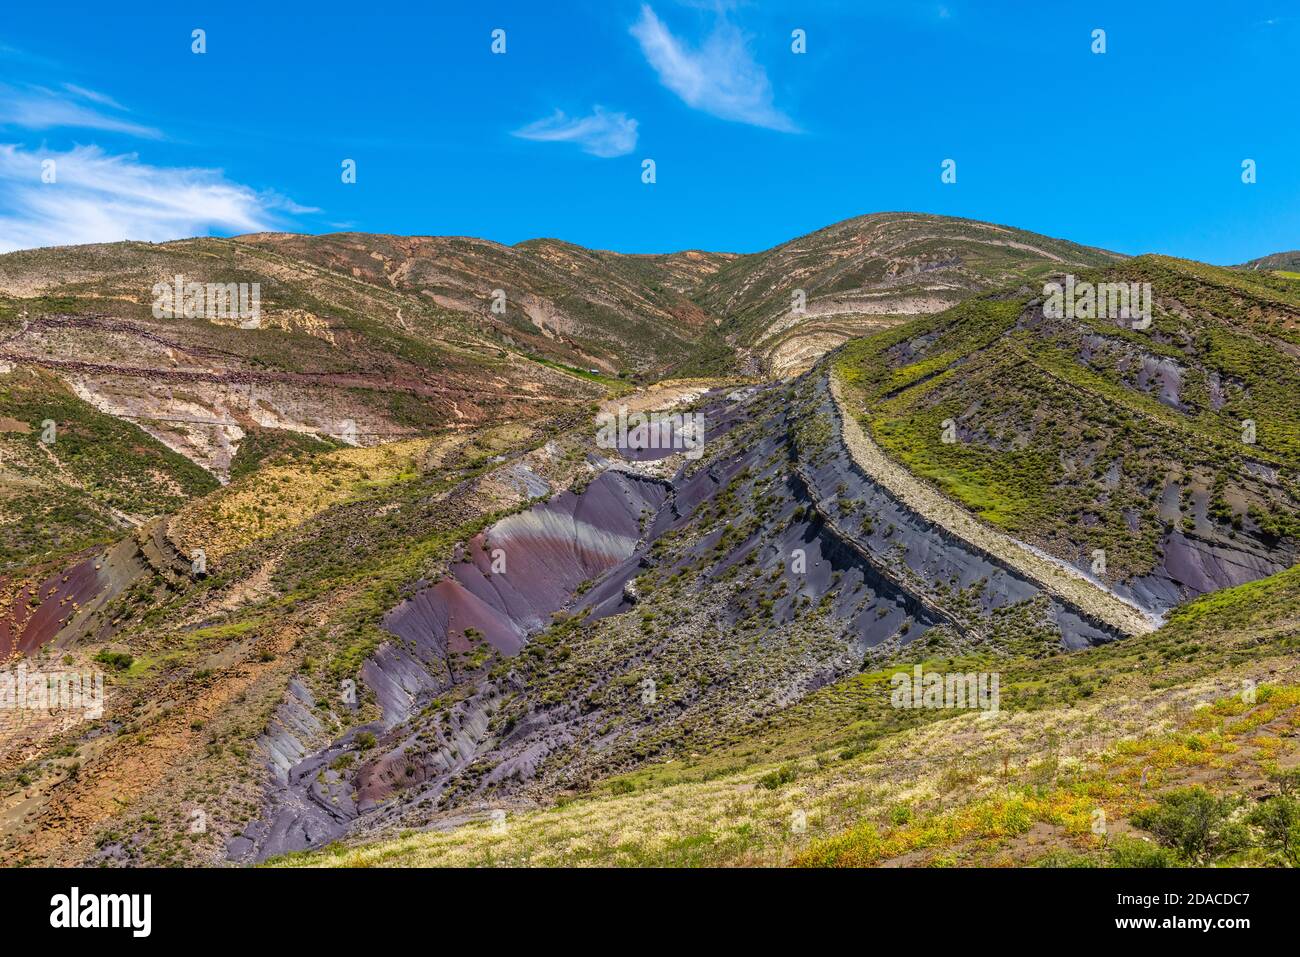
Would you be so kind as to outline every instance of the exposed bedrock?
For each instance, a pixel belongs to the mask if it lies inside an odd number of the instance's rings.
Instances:
[[[1160,562],[1152,572],[1116,587],[1116,591],[1147,607],[1163,612],[1183,602],[1209,592],[1250,582],[1282,571],[1296,561],[1297,556],[1277,546],[1269,550],[1249,536],[1240,534],[1234,538],[1212,531],[1208,536],[1175,530],[1167,533],[1160,541]]]
[[[997,558],[909,508],[862,471],[843,442],[841,421],[824,374],[815,381],[816,413],[830,423],[833,437],[820,456],[801,456],[801,472],[807,475],[819,508],[880,564],[893,569],[902,582],[940,608],[950,605],[954,591],[977,589],[980,618],[957,614],[959,627],[978,632],[985,626],[982,619],[995,610],[1030,600],[1045,593],[1039,585]],[[1114,628],[1054,595],[1049,595],[1050,614],[1068,648],[1078,648],[1106,642],[1121,636]]]
[[[80,554],[53,570],[47,565],[38,577],[0,576],[0,663],[16,652],[30,654],[48,643],[58,644],[87,636],[105,638],[112,632],[100,613],[104,607],[143,576],[147,566],[135,540],[129,537],[107,547],[99,547]]]
[[[316,703],[308,689],[297,679],[291,681],[284,701],[279,706],[259,744],[266,757],[269,776],[264,815],[229,841],[226,856],[232,861],[249,862],[330,842],[346,832],[348,822],[356,816],[356,804],[351,787],[331,764],[361,729],[356,729],[328,747],[325,729],[315,710]]]
[[[371,725],[355,728],[336,741],[327,742],[307,689],[295,681],[261,745],[269,758],[268,812],[228,846],[231,860],[259,859],[319,845],[343,834],[359,815],[375,812],[398,791],[411,803],[436,802],[447,779],[476,758],[498,700],[490,687],[452,706],[445,721],[432,724],[411,720],[416,711],[454,683],[453,654],[470,652],[475,646],[475,633],[507,657],[518,652],[530,633],[542,629],[582,583],[596,577],[633,552],[645,526],[663,506],[672,488],[665,482],[612,470],[600,474],[579,492],[568,491],[500,521],[468,543],[464,557],[438,582],[421,589],[387,615],[383,626],[399,640],[383,643],[363,665],[360,678],[375,696],[383,716]],[[358,757],[356,741],[362,733],[382,736],[383,752],[350,771]]]
[[[994,613],[1042,597],[1039,587],[919,516],[858,470],[843,445],[825,382],[807,381],[794,402],[780,385],[707,397],[703,407],[709,441],[701,461],[682,460],[669,481],[651,476],[641,449],[610,461],[594,450],[589,460],[603,470],[579,491],[565,491],[496,523],[469,542],[441,579],[426,583],[388,613],[382,625],[393,635],[365,662],[359,678],[379,702],[381,719],[331,741],[318,725],[302,687],[292,689],[265,745],[272,768],[267,813],[230,852],[238,859],[262,858],[353,834],[423,826],[451,826],[518,792],[532,799],[624,766],[645,718],[618,707],[546,698],[542,687],[465,662],[485,643],[508,659],[563,611],[595,621],[620,615],[644,600],[637,581],[647,572],[694,583],[679,594],[693,621],[678,637],[685,655],[702,628],[729,644],[731,630],[752,626],[757,614],[771,642],[799,632],[828,636],[817,651],[790,655],[760,676],[742,660],[706,692],[731,699],[743,691],[729,721],[748,720],[770,712],[859,667],[867,654],[886,654],[941,626],[976,642],[990,631]],[[1110,641],[1115,634],[1054,600],[1040,603],[1068,646]],[[809,421],[831,425],[822,448],[801,448],[794,435]],[[601,662],[591,679],[597,686],[619,680],[628,662]],[[704,695],[671,720],[718,703]],[[375,735],[374,747],[357,747],[361,734]],[[512,702],[509,721],[498,717],[505,701]]]
[[[756,532],[719,553],[718,546],[725,529],[712,530],[684,543],[669,557],[662,558],[665,574],[703,572],[709,581],[721,581],[740,564],[749,563],[762,573],[789,572],[796,558],[802,570],[789,576],[794,587],[772,602],[768,615],[777,626],[793,621],[797,601],[819,602],[829,592],[835,592],[826,615],[845,631],[860,653],[897,634],[904,621],[912,627],[908,641],[948,618],[910,590],[882,563],[878,563],[813,506],[806,483],[791,466],[787,423],[781,414],[759,440],[675,482],[674,512],[664,511],[642,547],[575,602],[575,612],[590,609],[590,620],[624,612],[638,601],[634,579],[653,564],[649,550],[662,533],[690,526],[700,505],[711,500],[743,472],[762,483],[770,478],[769,511]],[[731,627],[751,612],[760,588],[737,585],[729,601],[718,612],[720,623]],[[740,527],[755,518],[753,507],[744,506],[729,524]]]
[[[633,553],[645,529],[662,508],[672,489],[667,483],[611,469],[598,475],[581,492],[564,491],[550,500],[501,520],[468,543],[465,560],[453,565],[445,577],[398,605],[384,620],[384,628],[399,638],[408,655],[388,646],[368,664],[362,676],[378,695],[388,724],[405,717],[411,702],[395,689],[414,697],[430,687],[406,666],[416,659],[424,665],[472,650],[475,633],[504,655],[517,654],[530,634],[544,628],[584,582],[594,579]]]

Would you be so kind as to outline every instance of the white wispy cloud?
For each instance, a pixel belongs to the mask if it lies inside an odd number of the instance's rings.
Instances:
[[[0,125],[10,125],[35,130],[44,130],[58,128],[78,128],[120,133],[142,138],[162,139],[161,131],[100,110],[43,87],[35,86],[18,88],[0,84]],[[70,85],[67,89],[79,98],[121,110],[109,97]]]
[[[693,49],[673,34],[648,5],[642,5],[640,19],[630,28],[648,62],[657,73],[661,83],[691,107],[720,118],[784,132],[798,132],[796,124],[774,106],[772,89],[764,68],[755,61],[745,35],[720,12],[714,28],[698,49]]]
[[[97,146],[81,146],[62,152],[31,152],[16,144],[0,144],[0,252],[44,246],[117,241],[128,239],[157,242],[218,232],[241,233],[283,228],[279,215],[316,211],[273,193],[263,192],[228,180],[219,169],[157,167],[142,163],[136,154],[110,155]],[[42,182],[42,162],[54,160],[55,183]]]
[[[635,148],[638,137],[636,120],[621,112],[610,113],[595,105],[591,114],[583,117],[570,117],[558,109],[553,115],[536,121],[514,132],[515,136],[530,140],[552,142],[571,142],[580,146],[585,153],[604,158],[626,155]]]
[[[119,110],[126,109],[113,98],[106,94],[70,83],[63,83],[63,89],[79,97]]]

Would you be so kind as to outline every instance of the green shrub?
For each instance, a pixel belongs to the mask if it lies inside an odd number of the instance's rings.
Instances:
[[[114,670],[123,671],[129,669],[134,662],[133,656],[128,653],[111,651],[106,649],[99,651],[92,660]]]
[[[1234,798],[1217,798],[1202,787],[1196,786],[1172,791],[1160,796],[1156,806],[1136,813],[1131,818],[1135,825],[1153,834],[1161,845],[1174,850],[1185,859],[1196,864],[1204,864],[1248,843],[1248,836],[1243,825],[1230,822],[1230,816],[1239,804]]]
[[[1073,851],[1059,849],[1050,852],[1034,862],[1033,866],[1043,868],[1095,868],[1100,865],[1093,857]]]
[[[787,764],[774,771],[768,773],[759,778],[758,785],[769,790],[774,790],[782,785],[793,781],[797,776],[797,771],[793,764]]]
[[[1137,838],[1117,838],[1109,847],[1109,864],[1114,867],[1123,868],[1169,868],[1176,867],[1178,862],[1175,854],[1169,849]]]
[[[913,815],[910,806],[903,804],[896,804],[891,807],[888,812],[888,818],[891,824],[897,826],[901,826],[911,822]]]

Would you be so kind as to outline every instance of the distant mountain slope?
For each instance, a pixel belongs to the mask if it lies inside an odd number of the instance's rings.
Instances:
[[[740,257],[719,269],[697,295],[701,304],[722,319],[722,328],[730,340],[763,356],[777,372],[797,371],[847,339],[914,315],[939,312],[978,292],[1038,278],[1055,270],[1100,266],[1123,258],[1116,254],[1004,226],[957,218],[911,213],[880,213],[849,219],[760,253]],[[804,313],[796,311],[795,290],[802,290]]]
[[[34,368],[13,368],[0,372],[0,577],[9,569],[116,538],[146,519],[175,510],[190,497],[216,489],[216,479],[183,456],[171,450],[133,424],[103,413],[77,396],[54,375]]]
[[[509,247],[481,240],[449,237],[395,237],[352,234],[312,237],[277,234],[239,239],[384,284],[419,292],[442,306],[470,316],[531,349],[571,349],[575,364],[592,362],[606,371],[624,368],[662,373],[682,369],[702,347],[735,347],[782,374],[807,368],[813,360],[851,335],[894,322],[900,316],[939,311],[976,292],[1039,275],[1061,265],[1098,266],[1122,258],[1106,252],[1012,228],[942,216],[887,213],[853,218],[759,253],[742,255],[693,251],[660,255],[629,255],[593,250],[552,239],[533,240]],[[506,292],[504,313],[492,314],[489,297],[495,288]],[[806,313],[791,309],[796,288],[804,290]]]
[[[125,243],[25,251],[0,257],[0,293],[22,298],[63,296],[113,302],[113,316],[142,318],[153,282],[176,275],[204,282],[262,282],[268,326],[299,336],[336,337],[390,355],[412,357],[415,347],[529,354],[579,369],[649,378],[767,366],[779,373],[800,370],[851,335],[894,322],[901,316],[938,311],[978,291],[1041,274],[1057,265],[1098,266],[1118,256],[1012,228],[941,216],[890,213],[847,220],[763,252],[748,255],[694,251],[644,256],[593,250],[548,238],[508,246],[472,238],[341,233],[319,236],[271,233],[155,244]],[[806,312],[792,309],[795,289],[804,290]]]
[[[175,510],[190,496],[251,470],[268,458],[461,430],[577,408],[623,386],[616,380],[508,347],[475,323],[424,298],[238,241],[199,239],[159,245],[128,243],[25,251],[0,257],[0,495],[5,496],[0,566],[109,541],[130,523]],[[244,283],[260,287],[259,318],[249,323],[233,315],[154,317],[154,285],[181,283]],[[64,440],[48,447],[37,440],[47,419]],[[64,451],[81,448],[76,460],[65,460]]]
[[[628,256],[591,250],[555,240],[534,240],[511,247],[484,240],[459,237],[403,237],[363,234],[312,236],[273,234],[238,237],[238,242],[270,250],[293,260],[310,262],[381,287],[405,292],[434,310],[451,314],[481,334],[513,348],[540,353],[583,368],[594,367],[611,374],[624,371],[660,376],[686,361],[694,343],[712,323],[710,317],[689,299],[688,294],[730,258],[721,254],[683,253],[664,256]]]
[[[474,323],[419,297],[229,239],[201,239],[158,245],[132,243],[27,251],[0,257],[0,295],[9,294],[0,311],[0,360],[49,368],[105,411],[144,423],[157,437],[224,478],[246,432],[269,429],[363,444],[437,428],[468,426],[489,419],[532,414],[538,403],[581,402],[605,393],[597,378],[534,362],[485,335]],[[260,290],[260,319],[252,324],[233,317],[155,318],[151,311],[154,284],[178,276],[186,283],[256,283]]]
[[[524,413],[528,403],[590,399],[617,385],[612,375],[644,378],[768,367],[779,373],[800,370],[851,334],[945,307],[991,285],[1037,276],[1058,265],[1110,262],[1112,255],[1006,227],[920,214],[879,214],[847,221],[752,256],[692,251],[660,255],[624,255],[542,238],[511,247],[469,238],[268,234],[154,244],[132,242],[30,250],[0,257],[0,361],[32,363],[54,372],[101,410],[142,424],[149,433],[225,480],[240,449],[264,449],[281,440],[242,441],[261,430],[366,443],[448,425],[459,426]],[[237,317],[154,318],[154,284],[181,282],[258,284],[261,316],[252,323]],[[806,293],[807,314],[791,313],[795,288]]]
[[[1300,250],[1276,253],[1251,260],[1235,268],[1246,270],[1270,270],[1300,273]]]

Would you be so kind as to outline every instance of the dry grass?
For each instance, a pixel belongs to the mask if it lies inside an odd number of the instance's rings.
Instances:
[[[185,507],[172,522],[170,531],[183,552],[202,547],[211,563],[258,540],[266,539],[346,501],[370,496],[385,486],[418,476],[420,461],[430,446],[429,438],[402,440],[370,448],[348,448],[281,465],[268,465],[247,478]]]

